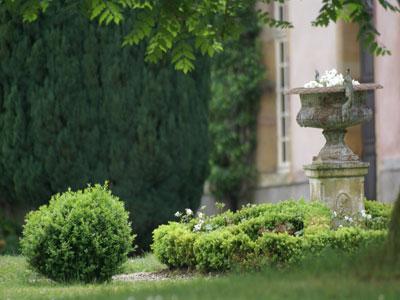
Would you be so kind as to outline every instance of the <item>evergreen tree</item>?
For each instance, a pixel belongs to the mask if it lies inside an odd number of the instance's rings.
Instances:
[[[175,211],[186,207],[197,208],[202,192],[203,182],[208,172],[208,140],[207,117],[209,93],[209,70],[207,61],[200,62],[193,74],[186,76],[176,71],[169,64],[147,65],[144,61],[146,45],[123,48],[119,46],[127,30],[123,27],[98,28],[97,24],[90,23],[85,17],[59,7],[33,24],[24,24],[4,10],[0,9],[0,106],[0,206],[11,206],[14,213],[34,208],[46,202],[52,194],[63,191],[70,187],[74,189],[81,188],[90,183],[109,181],[113,192],[125,201],[130,211],[134,229],[138,234],[138,243],[145,248],[150,242],[152,229],[172,218]]]

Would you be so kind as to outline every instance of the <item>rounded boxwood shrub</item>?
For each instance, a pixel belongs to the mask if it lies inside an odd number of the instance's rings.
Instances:
[[[48,205],[42,206],[36,211],[29,213],[26,218],[21,241],[22,252],[32,267],[40,273],[56,281],[71,282],[92,282],[109,280],[120,268],[127,258],[127,254],[132,250],[132,244],[134,239],[123,202],[111,194],[106,186],[96,185],[74,192],[70,190],[64,193],[53,196]]]
[[[299,262],[309,255],[319,255],[326,248],[336,249],[347,252],[354,252],[369,244],[382,243],[388,233],[384,225],[387,220],[386,217],[391,208],[383,204],[367,202],[366,211],[358,216],[353,216],[355,221],[338,220],[338,216],[321,203],[316,202],[310,203],[303,201],[285,201],[277,204],[248,205],[234,213],[230,211],[211,217],[205,217],[202,213],[196,218],[183,217],[180,223],[174,222],[161,226],[153,232],[153,251],[160,260],[171,268],[194,268],[205,271],[223,271],[239,266],[259,268],[260,264],[279,265],[285,265]]]

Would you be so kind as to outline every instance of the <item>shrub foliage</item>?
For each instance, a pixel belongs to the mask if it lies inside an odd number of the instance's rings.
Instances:
[[[49,205],[41,207],[37,210],[28,214],[24,228],[21,243],[22,252],[32,267],[40,273],[54,280],[69,282],[73,281],[84,282],[102,281],[109,280],[120,268],[127,258],[127,254],[132,250],[134,235],[132,235],[127,213],[124,208],[124,204],[105,187],[97,185],[75,192],[70,190],[62,194],[55,195],[50,201]]]
[[[330,210],[320,203],[307,203],[303,201],[287,201],[277,204],[248,205],[234,213],[230,211],[211,217],[200,216],[185,222],[172,222],[167,225],[162,225],[153,232],[154,242],[152,246],[155,255],[164,263],[173,268],[195,268],[206,271],[215,270],[227,270],[237,265],[252,266],[260,266],[262,262],[271,265],[283,265],[298,262],[310,255],[317,255],[327,248],[333,248],[348,252],[353,252],[369,244],[383,241],[387,233],[390,207],[377,203],[367,203],[365,214],[352,224],[344,223],[335,228],[336,220]]]

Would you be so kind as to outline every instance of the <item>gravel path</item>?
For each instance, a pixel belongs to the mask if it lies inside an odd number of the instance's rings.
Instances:
[[[177,273],[166,270],[162,271],[156,272],[140,272],[129,274],[125,274],[117,275],[113,276],[113,280],[116,281],[160,281],[165,280],[184,279],[188,279],[193,278],[195,274],[193,273],[188,272],[182,273]]]

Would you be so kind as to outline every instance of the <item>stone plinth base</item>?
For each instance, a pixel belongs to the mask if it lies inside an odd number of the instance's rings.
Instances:
[[[364,177],[368,172],[369,163],[359,162],[344,162],[342,163],[316,163],[304,166],[305,172],[309,179],[310,185],[310,197],[312,201],[322,201],[330,208],[338,213],[350,216],[364,209]]]

